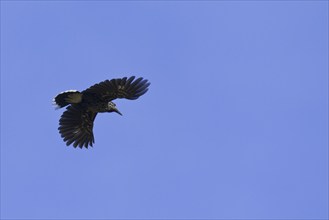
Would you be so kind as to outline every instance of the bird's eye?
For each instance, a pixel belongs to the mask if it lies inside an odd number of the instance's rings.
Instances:
[[[108,106],[113,107],[117,106],[116,105],[115,103],[111,102],[110,103],[109,101]]]

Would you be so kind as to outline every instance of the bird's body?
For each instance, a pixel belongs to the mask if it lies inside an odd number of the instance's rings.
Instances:
[[[53,102],[60,108],[67,106],[66,111],[63,113],[59,122],[60,125],[58,129],[63,139],[67,145],[73,144],[74,147],[85,147],[92,146],[94,142],[93,127],[93,123],[98,113],[109,112],[115,112],[122,115],[115,105],[112,101],[117,98],[124,98],[134,100],[146,93],[150,84],[147,80],[143,80],[143,78],[139,78],[135,80],[134,76],[128,78],[126,77],[117,79],[107,80],[94,85],[87,89],[81,92],[74,90],[69,90],[59,94],[54,98]]]

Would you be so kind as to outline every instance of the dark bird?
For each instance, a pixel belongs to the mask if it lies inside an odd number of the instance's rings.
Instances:
[[[108,112],[115,112],[122,115],[120,111],[117,109],[116,104],[111,101],[118,98],[125,98],[131,100],[137,99],[148,91],[149,82],[141,77],[135,80],[135,76],[128,78],[127,77],[103,81],[94,85],[87,89],[81,92],[74,90],[70,90],[60,93],[53,99],[53,103],[59,108],[67,106],[66,110],[62,115],[59,121],[59,126],[58,130],[67,146],[73,143],[73,146],[82,148],[85,147],[92,146],[94,142],[93,126],[97,113]]]

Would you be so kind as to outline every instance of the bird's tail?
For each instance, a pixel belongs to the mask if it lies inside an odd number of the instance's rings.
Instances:
[[[79,91],[75,90],[67,90],[69,91],[65,91],[57,95],[53,100],[53,104],[56,105],[56,108],[61,108],[66,106],[70,104],[73,104],[80,103],[82,99],[82,95]]]

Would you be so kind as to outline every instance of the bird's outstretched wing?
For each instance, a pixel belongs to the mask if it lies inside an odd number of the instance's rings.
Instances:
[[[118,98],[124,98],[128,99],[133,100],[137,99],[140,96],[144,94],[148,91],[148,87],[150,84],[148,80],[141,78],[143,77],[137,78],[135,81],[135,76],[131,76],[133,77],[127,78],[127,77],[109,80],[104,81],[94,85],[87,89],[82,92],[84,94],[88,93],[91,94],[96,94],[103,100],[108,102]]]
[[[61,135],[67,146],[73,143],[73,145],[76,149],[77,146],[81,148],[91,146],[94,142],[93,127],[93,123],[95,118],[97,114],[86,110],[78,105],[74,104],[66,108],[68,109],[62,114],[59,123],[60,125],[58,129]]]

